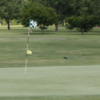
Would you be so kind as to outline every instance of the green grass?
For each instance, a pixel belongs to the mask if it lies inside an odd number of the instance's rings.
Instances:
[[[42,96],[38,97],[8,97],[10,98],[6,97],[2,97],[1,100],[100,100],[100,96],[96,95],[98,96],[78,96],[70,97],[72,96],[61,97],[57,96],[59,97],[40,97]]]
[[[89,32],[82,34],[76,30],[74,30],[70,31],[64,27],[59,27],[59,32],[55,32],[55,30],[54,26],[50,26],[46,31],[45,29],[45,34],[42,34],[41,29],[36,29],[38,30],[33,29],[33,32],[30,33],[29,48],[31,51],[32,49],[33,54],[28,56],[27,72],[26,76],[24,73],[25,73],[24,65],[25,67],[26,48],[27,38],[27,34],[28,28],[26,28],[20,25],[11,26],[11,30],[7,30],[5,26],[0,26],[0,100],[100,100],[100,80],[99,82],[100,74],[100,66],[99,68],[100,62],[100,30],[99,28],[95,28]],[[68,57],[68,59],[64,59],[63,57]]]
[[[15,97],[15,100],[22,100],[23,98],[26,100],[31,100],[33,97],[33,100],[44,100],[42,99],[49,100],[66,100],[68,97],[68,100],[89,100],[93,100],[94,97],[96,99],[94,100],[99,100],[100,98],[100,80],[99,82],[100,74],[100,67],[98,66],[58,66],[54,67],[48,66],[46,67],[28,67],[27,69],[27,73],[25,76],[24,72],[24,68],[1,68],[0,71],[0,98],[3,98],[5,100],[13,100]]]
[[[59,32],[55,32],[54,29],[54,25],[53,27],[49,27],[46,31],[45,29],[45,34],[42,34],[41,30],[37,29],[38,30],[33,29],[33,32],[30,33],[29,48],[29,49],[33,51],[33,54],[30,56],[28,56],[28,65],[29,67],[34,66],[62,66],[85,65],[99,65],[100,63],[99,58],[100,60],[100,37],[99,28],[95,28],[91,31],[86,33],[83,34],[85,35],[81,35],[81,33],[76,31],[77,30],[69,31],[71,30],[66,30],[65,27],[59,27]],[[27,34],[28,28],[25,28],[21,26],[16,26],[16,25],[11,27],[11,30],[7,30],[6,27],[7,26],[1,26],[0,33],[0,56],[1,54],[0,61],[0,67],[24,67],[25,59],[26,48],[27,38]],[[63,57],[68,57],[68,59],[64,59]]]

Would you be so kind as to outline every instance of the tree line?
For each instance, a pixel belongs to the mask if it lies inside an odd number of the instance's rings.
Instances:
[[[59,23],[63,23],[65,20],[66,24],[66,28],[73,29],[73,28],[77,28],[83,35],[83,32],[88,31],[93,28],[94,25],[99,25],[100,23],[100,0],[0,0],[0,20],[5,19],[6,22],[8,26],[9,31],[10,29],[10,21],[14,19],[20,20],[21,22],[24,26],[28,26],[29,24],[29,20],[30,18],[35,20],[39,22],[38,23],[39,27],[43,30],[44,29],[48,26],[54,24],[55,24],[55,31],[58,31],[58,27]]]

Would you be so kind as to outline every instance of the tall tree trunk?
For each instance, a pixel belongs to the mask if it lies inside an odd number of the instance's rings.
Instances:
[[[84,31],[83,33],[83,29],[81,29],[81,33],[83,36]]]
[[[44,29],[42,27],[41,31],[42,29],[42,34],[44,34]]]
[[[10,30],[10,23],[8,19],[7,22],[8,30]]]
[[[55,25],[55,31],[58,32],[58,21]]]

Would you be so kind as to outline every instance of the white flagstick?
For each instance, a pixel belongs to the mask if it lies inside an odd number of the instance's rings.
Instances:
[[[37,28],[37,22],[35,21],[34,23],[34,20],[30,19],[29,24],[28,34],[27,41],[27,46],[26,51],[27,49],[26,54],[25,67],[25,73],[26,75],[27,67],[27,55],[28,47],[29,39],[29,35],[30,27],[32,32],[32,27]],[[31,51],[31,53],[32,53],[32,52]]]
[[[27,59],[26,57],[25,66],[25,73],[26,75],[27,65]]]
[[[29,40],[29,34],[30,28],[29,26],[28,32],[27,43],[26,54],[25,67],[25,73],[26,75],[27,67],[27,53]]]

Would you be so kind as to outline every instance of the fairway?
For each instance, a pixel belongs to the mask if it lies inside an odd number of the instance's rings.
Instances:
[[[27,32],[27,28],[23,28],[22,26],[13,26],[11,30],[6,30],[6,26],[2,26],[0,30],[0,100],[100,100],[100,34],[100,29],[98,28],[93,28],[95,29],[89,32],[83,34],[85,35],[81,35],[80,32],[67,30],[66,31],[65,27],[59,27],[60,32],[55,32],[54,30],[54,26],[49,27],[45,32],[44,30],[45,34],[41,34],[41,30],[37,29],[36,31],[34,28],[32,33],[30,33],[29,48],[33,53],[32,55],[28,55],[27,74],[25,74],[25,60],[26,54]],[[66,57],[69,59],[64,59],[64,57]]]
[[[52,67],[48,66],[46,67],[28,67],[27,69],[27,73],[25,76],[24,69],[25,68],[1,68],[0,71],[0,97],[5,96],[19,96],[17,97],[24,96],[69,96],[92,95],[100,95],[100,67],[98,66],[62,66]]]

